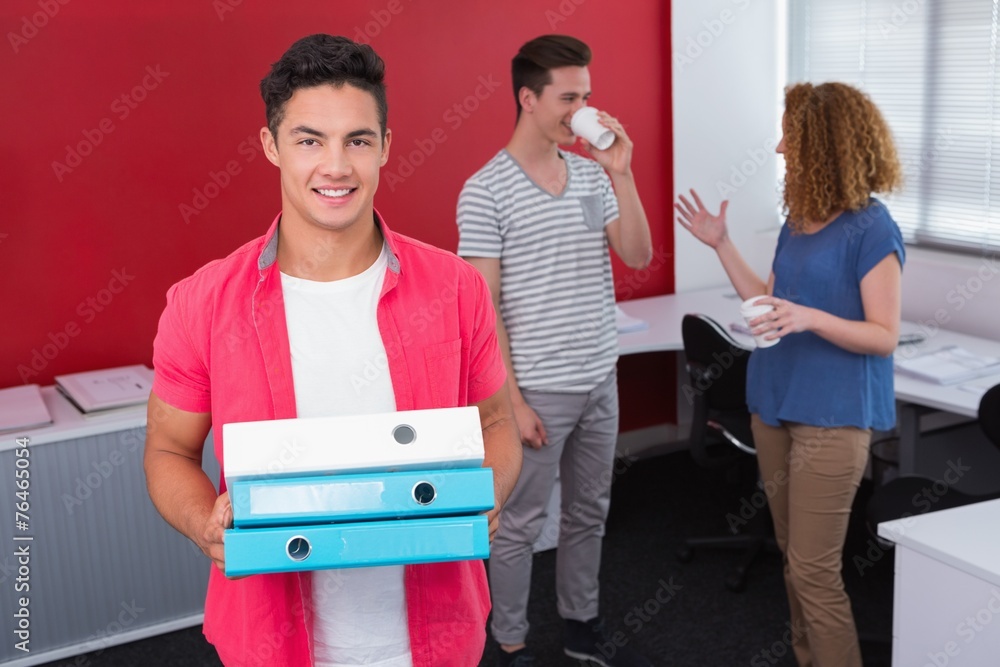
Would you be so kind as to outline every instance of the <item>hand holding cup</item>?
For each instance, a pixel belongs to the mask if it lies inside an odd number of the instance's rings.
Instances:
[[[740,309],[741,313],[748,325],[752,328],[751,321],[761,316],[774,311],[775,307],[771,304],[760,304],[756,303],[758,300],[766,297],[766,295],[759,295],[746,300],[741,305]],[[759,334],[753,333],[754,340],[758,348],[766,348],[777,344],[781,338],[766,339],[765,336],[772,334],[774,330],[769,330]]]
[[[585,106],[577,110],[572,116],[570,125],[573,133],[585,139],[595,148],[599,150],[607,150],[614,142],[616,137],[614,131],[599,122],[597,108]]]

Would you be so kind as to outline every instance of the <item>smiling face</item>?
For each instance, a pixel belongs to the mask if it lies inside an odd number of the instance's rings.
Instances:
[[[585,105],[591,94],[589,69],[586,67],[569,66],[550,70],[552,82],[543,88],[541,94],[537,95],[527,89],[521,104],[542,135],[550,141],[563,145],[572,145],[577,140],[570,126],[572,114]]]
[[[379,182],[379,169],[387,162],[391,131],[382,138],[376,104],[373,95],[347,84],[338,87],[327,85],[297,89],[285,105],[284,113],[275,138],[266,127],[260,131],[266,155],[280,169],[282,196],[282,224],[286,230],[316,228],[329,231],[346,232],[373,224],[373,198]]]

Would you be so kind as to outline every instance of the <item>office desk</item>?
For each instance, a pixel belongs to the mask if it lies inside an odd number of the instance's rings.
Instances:
[[[618,304],[627,315],[643,320],[649,324],[649,328],[642,331],[618,334],[620,355],[665,351],[683,351],[683,342],[681,332],[681,323],[684,315],[690,313],[702,313],[714,319],[730,333],[737,342],[748,349],[754,349],[753,337],[729,331],[729,323],[741,320],[739,309],[742,301],[731,287],[701,290],[677,294],[648,297],[624,302]]]
[[[896,543],[893,618],[893,666],[902,667],[929,664],[953,667],[995,665],[1000,661],[1000,541],[996,529],[1000,524],[1000,499],[879,524],[878,536]]]
[[[965,383],[946,386],[922,381],[896,372],[895,379],[895,392],[897,400],[970,417],[976,417],[982,392],[972,392],[962,388]],[[1000,342],[939,329],[920,344],[900,346],[896,352],[897,356],[915,355],[952,345],[960,346],[983,356],[1000,356]],[[921,330],[915,323],[903,322],[901,326],[902,333]],[[975,379],[976,383],[995,380],[994,384],[1000,383],[1000,373]]]
[[[104,415],[84,417],[52,387],[44,387],[41,394],[55,423],[49,426],[0,435],[0,495],[5,511],[0,514],[0,533],[6,542],[0,557],[0,613],[7,636],[0,646],[0,664],[21,667],[45,663],[201,623],[210,562],[199,549],[168,525],[157,513],[148,496],[142,464],[146,422],[146,405]],[[29,530],[15,532],[15,448],[19,437],[29,438]],[[21,595],[29,598],[30,626],[30,654],[17,650],[11,630]],[[15,547],[29,547],[28,590],[14,593],[15,576],[20,576]],[[213,481],[219,477],[210,442],[206,448],[206,469]],[[31,541],[14,541],[13,537],[32,536]]]
[[[628,315],[646,321],[650,327],[643,331],[619,334],[619,348],[622,355],[659,351],[682,351],[681,322],[686,313],[701,313],[710,317],[726,328],[738,344],[749,349],[755,348],[752,337],[730,331],[729,324],[740,319],[739,308],[741,301],[731,287],[700,290],[684,293],[650,297],[619,303],[620,308]],[[982,392],[969,392],[960,385],[944,386],[922,381],[895,373],[895,393],[898,404],[897,426],[900,438],[899,474],[914,474],[920,434],[919,418],[929,410],[938,410],[973,418],[977,417],[978,407]],[[985,356],[1000,356],[1000,342],[939,329],[934,332],[913,322],[902,322],[901,333],[921,331],[929,336],[923,343],[901,347],[896,354],[920,353],[949,345],[958,345]],[[993,377],[982,378],[983,383],[995,380],[994,384],[1000,384],[1000,373]]]
[[[902,475],[915,473],[920,430],[919,420],[921,415],[930,410],[938,410],[977,419],[979,402],[984,391],[969,391],[965,383],[946,386],[922,381],[896,372],[895,377],[895,393],[898,403],[898,429],[900,438],[899,471]],[[1000,356],[1000,342],[980,338],[941,329],[933,332],[909,322],[901,324],[901,332],[924,331],[928,336],[924,343],[902,346],[897,350],[896,355],[917,354],[951,345],[957,345],[984,356]],[[994,375],[977,378],[974,383],[987,385],[1000,384],[1000,373]]]

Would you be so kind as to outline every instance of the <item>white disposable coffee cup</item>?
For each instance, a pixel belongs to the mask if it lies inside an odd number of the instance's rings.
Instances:
[[[774,306],[770,304],[756,304],[757,300],[764,298],[764,295],[759,295],[746,300],[741,304],[740,311],[748,326],[750,326],[750,321],[774,310]],[[753,336],[757,347],[762,348],[766,348],[775,345],[779,342],[780,338],[769,339],[765,339],[765,335],[771,335],[775,332],[771,330],[763,334]]]
[[[600,123],[597,115],[598,111],[596,108],[584,106],[575,112],[571,119],[571,128],[575,135],[582,137],[599,150],[605,150],[611,146],[616,138],[614,132]]]

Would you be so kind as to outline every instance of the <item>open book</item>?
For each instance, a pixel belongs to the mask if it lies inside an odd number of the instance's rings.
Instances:
[[[983,376],[1000,373],[1000,358],[978,355],[960,346],[951,345],[908,358],[902,358],[897,355],[894,360],[895,369],[902,373],[924,381],[945,385],[950,385],[960,383]]]
[[[84,372],[55,376],[56,388],[84,413],[92,413],[145,403],[149,397],[153,380],[153,371],[142,364],[109,369]]]

